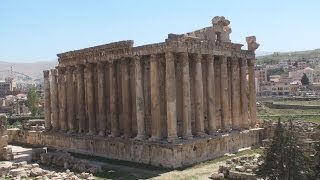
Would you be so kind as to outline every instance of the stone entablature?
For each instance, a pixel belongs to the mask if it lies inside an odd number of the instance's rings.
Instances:
[[[181,38],[173,37],[171,39],[169,34],[169,39],[165,40],[167,42],[133,47],[133,40],[121,41],[104,45],[74,51],[58,54],[59,60],[59,66],[63,67],[68,66],[74,66],[80,64],[103,62],[109,62],[113,60],[120,60],[124,58],[129,58],[135,56],[146,56],[152,54],[163,54],[168,50],[175,53],[180,53],[184,52],[193,53],[209,54],[213,55],[222,56],[224,55],[229,56],[235,56],[241,58],[251,59],[255,57],[254,51],[241,50],[242,44],[237,44],[226,42],[217,42],[209,40],[205,41],[196,38],[183,36],[183,34]]]

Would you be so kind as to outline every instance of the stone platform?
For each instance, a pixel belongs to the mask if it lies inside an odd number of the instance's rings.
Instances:
[[[199,162],[216,158],[226,153],[232,153],[241,148],[260,145],[263,138],[263,128],[257,128],[238,132],[234,132],[226,134],[221,134],[216,136],[201,138],[195,138],[192,140],[179,140],[174,143],[168,143],[164,141],[156,142],[142,141],[131,139],[99,137],[93,137],[45,132],[29,131],[24,131],[16,129],[8,129],[9,141],[11,143],[15,143],[32,145],[37,146],[47,146],[48,148],[59,149],[63,149],[70,152],[103,157],[106,158],[153,165],[154,166],[169,168],[177,168],[187,166]]]

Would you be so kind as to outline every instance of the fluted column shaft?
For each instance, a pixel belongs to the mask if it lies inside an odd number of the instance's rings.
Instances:
[[[171,52],[166,52],[165,56],[166,66],[166,91],[165,89],[166,94],[166,98],[167,118],[167,138],[168,142],[172,142],[178,139],[177,132],[177,124],[176,103],[176,82],[175,73],[174,54]]]
[[[190,90],[190,81],[189,64],[189,60],[188,53],[182,53],[181,55],[182,75],[182,86],[183,110],[183,130],[182,135],[184,139],[192,139],[192,135],[191,118],[191,109]]]
[[[57,75],[57,70],[55,69],[51,69],[51,79],[52,77],[51,84],[51,110],[52,116],[51,114],[52,127],[54,131],[60,130],[59,129],[59,116],[58,93]]]
[[[142,80],[142,71],[140,58],[139,56],[135,56],[134,59],[135,71],[134,69],[135,75],[135,90],[136,94],[135,99],[136,115],[137,125],[137,134],[136,139],[141,140],[145,139],[146,137],[145,124],[144,119],[145,121],[144,106],[144,96]]]
[[[195,115],[196,113],[195,124],[196,132],[197,136],[203,136],[205,135],[204,130],[204,118],[203,111],[204,113],[203,106],[203,86],[202,69],[202,65],[201,61],[202,59],[202,55],[201,53],[197,53],[195,57],[195,84],[194,88],[195,96]]]
[[[232,60],[232,100],[232,129],[240,130],[240,116],[241,118],[240,109],[240,100],[241,102],[240,95],[240,72],[239,59],[236,57],[235,56]]]
[[[131,128],[132,126],[130,114],[130,93],[129,89],[130,85],[129,78],[129,65],[127,59],[122,59],[121,66],[121,78],[122,87],[121,85],[122,95],[122,115],[124,127],[124,137],[129,138],[132,136],[132,130]]]
[[[52,126],[51,123],[51,109],[50,92],[50,85],[49,74],[49,70],[45,70],[44,72],[43,70],[44,76],[44,105],[45,123],[45,129],[46,131],[50,130]],[[19,104],[18,102],[17,104]]]
[[[217,132],[216,124],[217,124],[216,120],[216,116],[215,95],[215,84],[214,59],[213,55],[210,55],[210,53],[207,57],[208,64],[207,65],[207,102],[208,120],[208,128],[209,134],[213,135],[214,134]]]
[[[86,89],[87,97],[87,107],[89,123],[89,133],[88,131],[87,135],[95,135],[96,131],[96,114],[94,110],[95,110],[95,100],[94,91],[95,93],[94,86],[93,68],[93,64],[89,63],[88,63],[86,67],[87,68],[86,73],[87,71],[87,85]]]
[[[80,133],[84,133],[86,129],[85,118],[85,93],[84,88],[85,90],[84,83],[84,66],[82,65],[78,65],[77,68],[77,87],[78,105],[78,110],[77,117],[79,124],[78,128],[79,126],[78,132]]]
[[[159,71],[158,60],[155,54],[152,54],[150,58],[150,67],[151,95],[151,118],[152,118],[151,122],[152,126],[151,133],[152,136],[151,136],[150,140],[155,140],[153,141],[159,140],[162,138],[161,135],[161,121],[160,102],[160,95],[159,76]]]
[[[256,125],[256,96],[255,81],[254,64],[254,59],[248,59],[248,65],[249,83],[249,97],[250,115],[250,126],[253,127]]]
[[[68,66],[67,69],[66,73],[67,75],[67,84],[66,82],[67,88],[67,102],[68,120],[68,133],[74,133],[75,131],[75,113],[74,92],[73,74],[74,67]]]
[[[222,130],[227,130],[231,128],[230,119],[229,103],[228,80],[228,75],[227,62],[227,58],[226,56],[222,56],[221,59],[221,81],[221,89],[220,91],[221,95],[221,99],[222,117],[222,122],[221,126]]]
[[[59,111],[60,109],[59,117],[60,131],[62,132],[66,132],[67,128],[67,100],[66,91],[65,74],[65,68],[63,67],[59,67],[59,76],[58,74],[59,80],[59,99],[60,97],[59,106]]]
[[[215,103],[216,109],[215,107],[216,118],[216,122],[217,132],[220,131],[221,131],[222,127],[221,128],[222,120],[222,115],[221,98],[221,87],[220,89],[221,83],[221,58],[215,58],[214,61],[214,68],[215,82],[214,86],[216,87],[215,89],[215,93],[214,95],[215,99]]]
[[[98,116],[99,126],[99,134],[100,136],[104,136],[106,131],[107,123],[105,107],[106,104],[105,103],[106,96],[105,95],[105,74],[105,64],[101,63],[98,63],[98,101],[98,110],[99,118]]]
[[[248,112],[247,87],[246,70],[247,64],[246,59],[242,59],[241,61],[240,78],[241,84],[240,88],[241,92],[241,120],[240,124],[241,128],[249,129],[248,118]]]
[[[119,123],[117,117],[117,104],[116,100],[117,94],[117,88],[116,71],[116,67],[115,62],[111,62],[108,64],[109,72],[109,83],[110,103],[109,101],[110,107],[109,105],[110,111],[111,129],[111,136],[114,137],[118,137],[119,135]]]

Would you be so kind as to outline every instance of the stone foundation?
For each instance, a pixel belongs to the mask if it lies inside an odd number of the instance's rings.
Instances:
[[[8,129],[9,143],[19,143],[37,146],[47,146],[48,148],[61,149],[71,152],[102,157],[106,158],[140,163],[169,168],[177,168],[187,166],[199,162],[216,158],[226,153],[232,153],[241,148],[260,145],[263,138],[263,128],[257,128],[239,132],[234,132],[227,134],[221,134],[217,136],[199,138],[195,138],[191,140],[179,140],[174,143],[168,143],[164,141],[155,142],[147,141],[141,141],[132,139],[99,137],[97,136],[92,137],[86,136],[72,135],[61,133],[40,132],[32,131],[24,131],[16,129]]]

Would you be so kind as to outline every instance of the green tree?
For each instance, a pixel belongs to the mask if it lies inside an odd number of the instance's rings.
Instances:
[[[309,83],[309,79],[305,73],[304,72],[301,80],[302,85],[309,85],[310,81]]]
[[[37,115],[39,112],[39,97],[37,93],[35,88],[33,87],[31,88],[30,88],[27,94],[27,106],[29,109],[32,115],[33,116]]]
[[[318,179],[316,178],[320,179],[320,141],[319,141],[315,143],[314,146],[315,153],[313,158],[312,159],[312,163],[310,175],[309,179]]]
[[[262,156],[264,162],[259,168],[257,175],[262,178],[266,179],[275,180],[279,179],[284,180],[288,179],[289,180],[296,180],[303,179],[304,174],[307,174],[307,170],[305,165],[307,164],[307,159],[303,152],[302,147],[298,145],[298,142],[295,130],[290,120],[290,125],[288,129],[283,128],[279,118],[278,124],[275,130],[271,145],[265,150]]]
[[[264,163],[260,166],[258,171],[257,172],[258,177],[267,178],[271,180],[282,179],[284,178],[284,173],[283,175],[284,169],[284,158],[282,153],[285,143],[284,130],[279,117],[277,126],[274,132],[274,134],[271,145],[265,149],[264,154],[263,152],[262,158],[264,159]]]
[[[304,155],[302,147],[298,145],[298,140],[297,135],[296,137],[297,132],[294,127],[291,120],[289,120],[290,125],[288,129],[285,134],[285,145],[283,150],[285,161],[285,179],[296,179],[298,180],[303,179],[304,174],[306,174],[307,170],[306,163],[307,165],[307,157]]]

